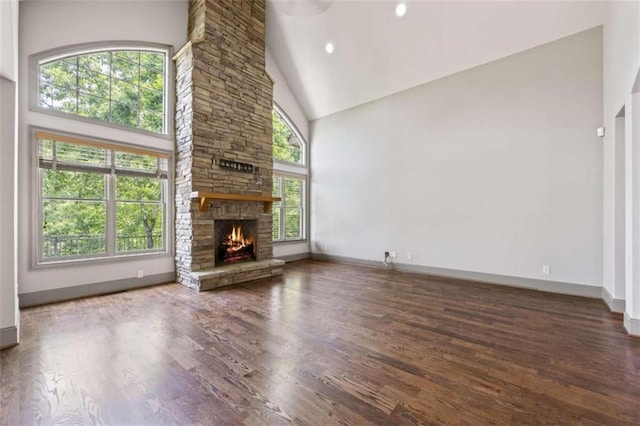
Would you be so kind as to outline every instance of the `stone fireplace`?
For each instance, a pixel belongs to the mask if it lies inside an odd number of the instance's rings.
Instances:
[[[203,290],[275,275],[282,273],[283,261],[272,259],[272,226],[271,203],[278,200],[272,197],[272,122],[273,84],[265,70],[265,0],[191,0],[189,6],[189,41],[174,57],[176,64],[176,163],[175,186],[176,208],[176,269],[178,282],[195,289]],[[243,251],[231,261],[219,261],[221,250]],[[251,242],[237,240],[237,226],[251,233]]]

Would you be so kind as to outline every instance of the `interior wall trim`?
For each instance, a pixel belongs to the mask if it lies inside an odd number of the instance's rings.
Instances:
[[[129,278],[82,285],[49,290],[25,293],[19,294],[19,307],[22,308],[59,302],[86,297],[101,295],[160,284],[175,282],[176,277],[174,272],[151,275],[140,278]]]
[[[16,326],[12,326],[0,329],[0,349],[3,349],[14,346],[18,344],[18,331]]]
[[[624,312],[623,325],[626,332],[631,336],[640,337],[640,319],[631,317],[628,312]]]
[[[602,298],[606,304],[609,308],[611,312],[620,313],[625,313],[625,299],[615,299],[606,288],[602,288]]]
[[[277,256],[277,258],[283,260],[288,263],[289,262],[290,262],[307,259],[311,258],[311,253],[309,252],[304,252],[302,253],[298,253],[280,256]]]
[[[533,279],[529,278],[485,273],[450,269],[398,263],[391,263],[390,266],[384,266],[383,262],[316,253],[312,253],[311,258],[317,260],[332,261],[344,263],[349,263],[414,273],[439,277],[459,279],[506,286],[530,289],[547,292],[593,298],[602,299],[602,287],[571,283]]]

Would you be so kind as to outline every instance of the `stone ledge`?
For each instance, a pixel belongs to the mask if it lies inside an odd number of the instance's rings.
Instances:
[[[225,286],[274,276],[282,274],[285,261],[277,259],[271,259],[262,261],[240,263],[240,264],[224,266],[202,271],[191,272],[190,275],[192,286],[200,291],[206,291]]]

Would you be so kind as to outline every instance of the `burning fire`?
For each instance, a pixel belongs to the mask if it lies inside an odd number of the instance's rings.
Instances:
[[[249,239],[245,239],[242,230],[241,226],[232,226],[232,233],[228,235],[225,245],[228,252],[233,252],[238,251],[244,248],[253,242]]]

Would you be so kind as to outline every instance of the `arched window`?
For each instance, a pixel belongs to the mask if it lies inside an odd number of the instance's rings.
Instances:
[[[168,49],[133,46],[112,46],[100,49],[85,49],[51,55],[46,52],[33,58],[32,62],[36,68],[37,82],[34,106],[40,111],[67,114],[150,132],[164,134],[168,134],[167,111],[167,73]]]
[[[273,204],[273,242],[302,240],[306,239],[306,230],[307,180],[308,170],[306,166],[306,143],[301,135],[283,111],[274,104],[273,117],[273,156],[274,162],[273,185],[273,196],[282,198],[281,201]]]
[[[295,128],[286,117],[286,115],[280,111],[278,107],[274,107],[272,114],[273,118],[273,156],[274,160],[297,164],[305,164],[305,145],[303,140]]]

